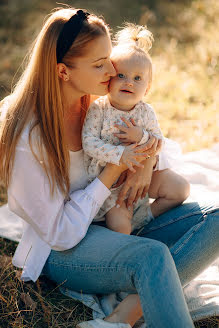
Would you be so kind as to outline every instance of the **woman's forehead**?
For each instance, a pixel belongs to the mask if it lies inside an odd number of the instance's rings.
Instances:
[[[92,63],[94,63],[102,59],[105,59],[109,57],[111,53],[112,49],[112,46],[110,37],[107,35],[105,35],[103,36],[98,37],[94,40],[90,41],[84,51],[84,55],[80,58],[83,60],[88,61]]]

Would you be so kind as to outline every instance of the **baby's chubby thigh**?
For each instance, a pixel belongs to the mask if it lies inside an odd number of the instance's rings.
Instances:
[[[126,205],[126,201],[123,201],[120,207],[119,208],[115,206],[110,209],[105,215],[106,219],[106,224],[108,228],[114,231],[126,234],[130,234],[131,232],[131,222],[133,215],[133,206],[132,206],[128,209]]]
[[[168,199],[175,200],[180,203],[184,201],[189,195],[190,191],[190,187],[189,184],[186,179],[185,179],[181,176],[170,169],[165,169],[163,170],[154,171],[152,177],[152,178],[148,193],[149,193],[149,197],[154,199],[163,198]]]

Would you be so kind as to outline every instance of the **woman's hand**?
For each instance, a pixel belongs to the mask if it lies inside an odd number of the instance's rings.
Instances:
[[[162,144],[162,139],[159,139],[151,134],[150,132],[149,135],[149,140],[144,144],[138,147],[139,148],[138,151],[146,152],[148,155],[149,156],[156,156],[159,152],[161,150]]]
[[[128,208],[132,206],[132,204],[137,202],[139,198],[144,198],[146,195],[149,189],[153,172],[153,168],[156,163],[156,157],[153,156],[148,159],[144,161],[144,168],[138,168],[136,169],[136,173],[131,172],[128,170],[123,172],[117,182],[113,187],[117,187],[122,183],[124,182],[124,184],[119,194],[117,201],[117,205],[121,206],[122,202],[126,199],[127,194],[129,195],[127,199],[127,206]],[[124,181],[125,178],[125,182]]]
[[[120,159],[120,165],[116,165],[111,163],[107,163],[105,167],[98,177],[105,185],[108,189],[110,189],[114,183],[116,181],[117,181],[121,174],[129,168],[130,171],[130,167],[134,169],[133,170],[135,173],[136,171],[133,167],[133,165],[143,168],[144,166],[145,165],[139,163],[143,161],[148,157],[148,156],[147,152],[143,152],[144,148],[142,146],[130,145],[130,146],[125,147],[129,149],[133,157],[133,158],[132,162],[122,161]]]

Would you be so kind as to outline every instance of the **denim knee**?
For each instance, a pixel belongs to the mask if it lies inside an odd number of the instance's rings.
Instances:
[[[141,271],[145,271],[146,275],[152,275],[156,272],[161,272],[170,266],[172,266],[174,263],[173,259],[168,247],[163,243],[159,241],[150,239],[151,242],[148,242],[148,239],[141,238],[138,242],[135,248],[134,253],[130,254],[129,265],[132,270],[132,272],[137,273]]]

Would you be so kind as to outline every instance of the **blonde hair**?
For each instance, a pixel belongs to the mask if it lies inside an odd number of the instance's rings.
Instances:
[[[60,85],[56,67],[57,67],[56,46],[59,35],[65,23],[76,13],[76,9],[70,8],[57,8],[48,18],[33,45],[29,53],[29,59],[25,70],[10,96],[0,103],[0,113],[3,106],[7,104],[7,110],[1,123],[0,128],[0,177],[7,187],[9,185],[15,154],[16,146],[20,136],[29,118],[35,117],[35,120],[30,129],[29,136],[29,142],[32,152],[35,157],[42,165],[49,179],[51,194],[53,194],[56,186],[67,196],[69,189],[69,154],[64,137],[63,109]],[[72,45],[63,58],[62,62],[68,65],[74,58],[82,55],[88,43],[98,37],[109,33],[108,28],[102,19],[94,15],[89,15],[87,21],[84,22],[81,30]],[[81,119],[83,120],[87,109],[89,105],[89,96],[85,96],[81,98],[81,105],[84,112]],[[34,150],[31,138],[32,132],[36,129],[39,136],[38,140],[33,140],[37,144],[38,156]]]
[[[121,56],[126,56],[130,54],[138,54],[141,58],[145,59],[150,63],[149,72],[150,84],[152,79],[152,61],[148,51],[152,48],[152,44],[154,40],[153,35],[147,28],[146,26],[142,26],[131,23],[125,23],[123,28],[115,34],[113,41],[113,48],[111,57],[112,59],[121,58]]]

